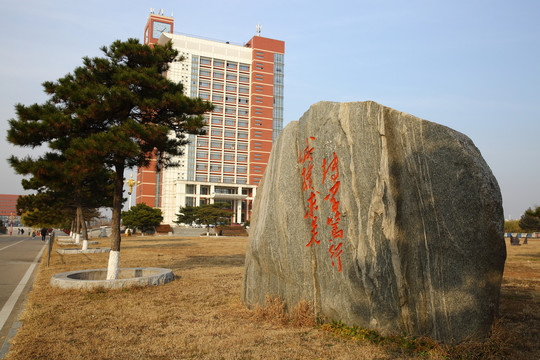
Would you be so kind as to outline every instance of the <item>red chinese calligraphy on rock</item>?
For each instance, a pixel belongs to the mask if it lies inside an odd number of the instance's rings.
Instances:
[[[336,182],[339,177],[338,162],[338,158],[334,151],[332,160],[328,165],[327,167],[326,163],[326,159],[323,159],[323,163],[322,167],[323,171],[323,179],[322,183],[324,184],[325,182],[327,173],[331,170],[331,178],[333,182]]]
[[[324,200],[331,202],[332,216],[327,218],[327,225],[331,225],[331,236],[329,240],[332,244],[329,249],[330,256],[333,267],[337,263],[333,260],[337,260],[338,270],[340,273],[342,270],[341,260],[340,256],[342,252],[342,245],[341,241],[337,246],[332,242],[336,239],[343,238],[343,230],[339,229],[340,217],[341,214],[339,210],[339,201],[336,197],[340,186],[338,163],[338,157],[334,151],[332,160],[327,164],[326,159],[323,159],[323,163],[322,167],[323,173],[323,178],[322,183],[325,183],[328,173],[330,173],[330,178],[333,184]]]
[[[310,146],[309,141],[315,140],[315,137],[306,138],[306,146],[304,150],[299,153],[299,163],[304,165],[302,171],[302,178],[303,182],[302,187],[303,192],[310,191],[310,196],[308,200],[307,212],[303,218],[311,220],[311,238],[306,247],[310,246],[314,243],[319,244],[321,240],[317,240],[318,231],[317,230],[318,226],[317,221],[318,217],[313,212],[318,209],[316,194],[316,192],[313,187],[312,171],[314,165],[312,155],[314,150],[314,146]]]
[[[332,262],[332,266],[335,266],[334,258],[337,259],[338,265],[338,270],[340,273],[342,269],[341,260],[340,256],[342,252],[341,247],[342,247],[342,243],[338,243],[340,244],[336,247],[334,247],[334,244],[332,244],[329,250],[329,252],[331,255]]]

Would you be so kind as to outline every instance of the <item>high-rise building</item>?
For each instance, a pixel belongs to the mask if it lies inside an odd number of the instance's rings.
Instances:
[[[9,226],[13,220],[14,227],[20,225],[20,218],[17,214],[16,206],[18,198],[22,195],[0,194],[0,218],[5,226]]]
[[[189,136],[190,143],[185,148],[183,156],[177,159],[180,166],[156,169],[156,160],[147,168],[138,169],[137,179],[136,202],[162,209],[165,224],[172,224],[180,207],[193,206],[217,202],[227,202],[234,214],[232,222],[242,223],[249,219],[252,204],[257,188],[267,164],[273,141],[281,130],[283,123],[283,88],[284,42],[260,36],[260,27],[256,27],[258,34],[242,45],[173,33],[174,18],[151,12],[144,31],[144,42],[150,44],[163,44],[170,41],[183,57],[183,61],[172,63],[166,75],[171,81],[183,83],[186,95],[206,99],[214,104],[214,110],[204,115],[206,124],[206,136]]]

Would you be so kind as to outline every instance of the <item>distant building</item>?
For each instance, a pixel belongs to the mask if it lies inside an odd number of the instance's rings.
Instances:
[[[20,219],[17,215],[16,204],[18,199],[20,195],[0,194],[0,218],[3,222],[6,227],[10,227],[12,216],[13,218],[13,222],[14,226],[18,226],[20,223]]]
[[[183,83],[186,94],[192,97],[199,97],[213,103],[215,107],[213,112],[205,114],[207,136],[189,136],[190,143],[185,149],[183,156],[177,159],[181,166],[157,171],[155,159],[149,167],[138,169],[137,179],[136,202],[162,209],[165,224],[172,224],[180,207],[219,202],[229,203],[234,215],[233,222],[242,223],[249,219],[257,187],[266,168],[273,141],[282,129],[283,121],[283,90],[284,42],[260,36],[260,27],[257,27],[257,35],[244,44],[240,45],[173,33],[174,18],[151,12],[144,30],[144,42],[148,44],[163,44],[170,41],[183,57],[183,61],[173,63],[166,75],[171,81]]]

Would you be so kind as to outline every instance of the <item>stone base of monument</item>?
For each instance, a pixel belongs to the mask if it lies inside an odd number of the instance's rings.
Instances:
[[[82,249],[57,249],[56,252],[60,254],[78,254],[99,253],[106,253],[110,252],[111,248],[89,248],[84,250]]]
[[[174,275],[172,269],[158,268],[121,268],[119,271],[118,279],[112,280],[106,280],[107,269],[98,269],[71,271],[54,275],[50,281],[51,286],[66,289],[79,289],[90,290],[99,288],[110,289],[120,289],[138,286],[152,286],[165,284],[174,280]]]

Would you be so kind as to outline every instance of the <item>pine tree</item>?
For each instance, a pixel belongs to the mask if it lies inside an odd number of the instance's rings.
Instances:
[[[204,125],[202,114],[212,109],[211,104],[200,99],[193,99],[184,95],[182,84],[173,83],[164,76],[171,62],[181,60],[171,44],[151,46],[141,44],[135,39],[130,39],[125,42],[115,41],[108,47],[101,47],[104,57],[83,58],[83,65],[55,82],[47,82],[43,84],[51,99],[42,105],[16,106],[18,120],[11,120],[7,138],[15,145],[38,147],[43,142],[49,142],[50,147],[59,151],[81,171],[89,168],[95,171],[98,165],[113,172],[113,189],[111,249],[107,279],[117,278],[121,240],[120,233],[120,223],[123,200],[124,170],[138,166],[148,166],[153,153],[160,159],[159,166],[167,166],[173,164],[174,157],[182,154],[183,146],[187,144],[186,133],[201,134]]]
[[[21,175],[31,175],[31,179],[22,179],[23,188],[27,190],[36,190],[39,196],[33,199],[34,207],[31,211],[33,221],[26,213],[27,221],[34,223],[39,219],[49,226],[53,226],[59,222],[64,224],[66,220],[59,216],[72,213],[80,226],[76,229],[77,234],[82,226],[84,240],[88,240],[88,236],[84,214],[90,210],[108,206],[112,203],[112,172],[100,165],[96,166],[80,166],[81,158],[69,155],[70,151],[65,149],[62,153],[57,151],[49,151],[37,159],[28,158],[20,159],[13,156],[9,159],[10,165]],[[68,211],[58,211],[59,206],[65,207]],[[51,220],[46,220],[48,215]],[[88,163],[86,158],[84,163]]]
[[[138,228],[143,234],[152,231],[155,227],[159,225],[163,219],[162,213],[160,209],[156,209],[149,206],[143,203],[139,203],[127,211],[122,211],[122,220],[124,225],[133,229]]]
[[[526,231],[533,232],[540,231],[540,207],[537,207],[534,211],[530,208],[522,215],[519,221],[519,227]]]

